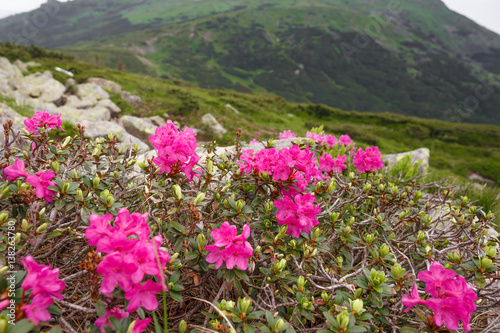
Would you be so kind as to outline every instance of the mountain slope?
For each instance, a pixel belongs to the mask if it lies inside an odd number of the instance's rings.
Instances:
[[[489,80],[495,80],[500,72],[500,36],[449,10],[440,0],[418,0],[401,2],[376,0],[314,0],[305,2],[296,0],[214,1],[177,0],[166,3],[160,0],[126,1],[109,0],[99,1],[78,0],[58,5],[59,10],[50,23],[38,31],[36,43],[51,47],[61,47],[78,58],[114,67],[121,61],[129,71],[165,77],[178,77],[207,88],[224,88],[247,92],[272,92],[296,102],[321,103],[345,109],[380,112],[386,111],[429,118],[500,124],[500,116],[497,111],[500,104],[500,96],[488,93],[482,79],[489,73]],[[0,20],[0,37],[22,29],[22,22],[35,13],[28,13]],[[454,108],[464,103],[470,108],[466,111]],[[478,86],[482,86],[483,98],[476,97]]]

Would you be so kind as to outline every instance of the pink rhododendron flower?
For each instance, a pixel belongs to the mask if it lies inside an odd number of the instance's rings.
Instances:
[[[8,176],[6,180],[13,181],[20,177],[28,177],[28,175],[25,171],[25,166],[24,161],[21,161],[17,158],[16,157],[14,164],[3,169],[4,173],[4,175]]]
[[[143,285],[139,284],[135,284],[133,289],[130,290],[125,293],[125,299],[130,301],[126,309],[130,312],[136,311],[141,306],[145,309],[149,311],[155,311],[158,307],[158,301],[155,294],[163,291],[162,283],[158,283],[151,281],[153,280],[149,280]]]
[[[361,173],[368,171],[377,171],[383,168],[383,161],[381,157],[381,153],[379,151],[378,147],[371,146],[365,149],[365,151],[361,148],[359,148],[353,159],[353,165],[357,167],[357,171]]]
[[[296,138],[296,134],[291,132],[290,130],[287,130],[283,131],[283,132],[279,134],[279,139]]]
[[[110,310],[106,309],[105,312],[105,316],[97,319],[94,324],[95,326],[100,328],[101,333],[106,333],[105,329],[103,328],[106,326],[112,327],[112,326],[109,320],[109,317],[113,317],[117,319],[118,320],[129,317],[129,313],[122,309],[120,309],[117,305],[116,307]]]
[[[62,122],[60,118],[62,114],[56,115],[50,115],[48,111],[35,111],[34,117],[25,119],[24,122],[27,131],[32,132],[30,133],[38,134],[38,128],[44,128],[49,131],[52,129],[60,128],[63,132],[64,130],[62,127]]]
[[[151,318],[147,318],[143,320],[136,320],[133,328],[131,331],[131,333],[142,333],[143,331],[149,324],[152,320]]]
[[[46,309],[53,303],[53,299],[49,296],[50,297],[44,296],[39,294],[34,297],[30,305],[24,305],[20,308],[25,312],[27,318],[33,321],[35,326],[39,325],[39,321],[46,321],[50,320],[51,316],[50,312]]]
[[[319,161],[319,169],[326,172],[331,175],[335,172],[340,173],[345,169],[347,168],[345,164],[346,160],[346,155],[338,156],[336,158],[332,158],[331,154],[326,154],[320,158]]]
[[[433,297],[424,300],[419,297],[417,284],[413,286],[411,295],[404,295],[401,302],[408,307],[404,312],[408,312],[410,308],[418,304],[425,305],[434,312],[434,322],[439,326],[445,325],[448,330],[457,330],[459,326],[459,321],[462,321],[465,332],[472,330],[470,324],[471,315],[476,309],[475,301],[477,300],[477,295],[462,276],[457,276],[453,270],[446,270],[441,263],[436,261],[432,263],[428,271],[423,271],[418,274],[418,278],[426,283],[425,291]]]
[[[194,175],[193,171],[193,167],[198,163],[199,157],[195,151],[197,147],[195,134],[189,127],[182,131],[178,130],[171,120],[168,120],[166,125],[156,128],[155,134],[149,137],[149,141],[158,152],[158,157],[152,161],[160,167],[160,173],[165,173],[174,175],[181,171],[185,173],[186,177],[191,181]]]
[[[328,148],[332,148],[336,145],[337,141],[336,137],[332,135],[327,135],[323,133],[317,133],[307,132],[306,135],[307,138],[314,139],[315,143],[325,145],[330,147]]]
[[[237,236],[237,231],[236,226],[229,225],[229,222],[224,222],[220,228],[212,230],[211,234],[215,241],[215,245],[208,245],[204,247],[209,253],[205,260],[209,263],[215,263],[216,269],[220,268],[225,261],[227,269],[233,269],[235,265],[241,270],[246,270],[248,267],[248,258],[251,258],[253,253],[253,249],[250,243],[246,240],[250,235],[250,228],[247,224],[243,228],[242,234]],[[219,248],[223,246],[223,250]]]
[[[257,144],[260,142],[256,139],[253,139],[253,140],[248,143],[250,144]]]
[[[137,269],[137,265],[132,262],[125,260],[119,252],[112,252],[114,253],[107,254],[99,264],[96,271],[100,274],[104,276],[101,285],[101,292],[105,294],[111,293],[115,288],[118,285],[126,292],[132,289],[133,284],[131,276]]]
[[[30,305],[23,305],[21,309],[23,310],[28,318],[33,321],[35,325],[39,325],[39,321],[47,321],[52,317],[47,309],[53,302],[53,297],[63,300],[62,291],[65,287],[65,283],[59,279],[59,268],[51,269],[51,266],[41,265],[36,262],[32,256],[29,256],[21,259],[27,273],[22,285],[23,291],[29,291],[33,299]]]
[[[345,135],[340,136],[339,141],[338,140],[339,145],[349,146],[352,142],[353,142],[349,136],[350,135],[345,134]]]
[[[320,205],[314,206],[315,197],[312,194],[308,193],[304,195],[298,194],[293,197],[293,202],[291,197],[285,195],[283,200],[275,200],[274,204],[278,209],[277,217],[279,225],[287,225],[288,227],[286,234],[291,234],[294,238],[299,238],[302,232],[309,233],[311,228],[319,224],[319,222],[316,217],[322,209],[318,206]]]
[[[26,178],[26,182],[32,186],[36,187],[35,193],[38,198],[44,198],[48,202],[53,202],[53,196],[57,193],[53,191],[48,189],[49,186],[56,186],[57,184],[51,181],[55,176],[55,173],[50,170],[48,171],[39,171],[34,175],[28,175]]]
[[[7,299],[5,300],[0,302],[0,311],[7,307],[10,303],[9,299]]]

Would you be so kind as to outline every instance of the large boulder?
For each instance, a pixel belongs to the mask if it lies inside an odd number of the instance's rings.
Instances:
[[[128,133],[125,133],[123,140],[118,144],[118,147],[123,149],[127,149],[131,148],[136,144],[140,145],[139,146],[139,153],[144,153],[150,150],[150,146],[138,138]]]
[[[216,119],[212,114],[208,113],[203,116],[201,120],[203,125],[207,126],[213,134],[217,137],[222,138],[222,137],[227,131]]]
[[[106,108],[111,112],[112,116],[118,116],[121,112],[122,111],[115,103],[108,99],[103,99],[98,102],[96,106]]]
[[[67,95],[66,97],[65,95],[66,101],[65,106],[66,106],[78,109],[86,109],[94,106],[96,101],[96,100],[87,99],[81,100],[78,96],[74,95]]]
[[[147,142],[148,142],[150,135],[154,134],[156,129],[159,125],[154,124],[153,121],[148,118],[141,118],[127,115],[120,118],[120,120],[127,131],[131,134]]]
[[[0,58],[0,79],[7,79],[8,82],[11,88],[13,88],[23,79],[23,75],[20,69],[16,66],[10,63],[10,62],[7,58],[1,57]]]
[[[88,109],[79,109],[69,106],[65,105],[56,109],[49,113],[53,114],[57,114],[61,113],[61,120],[70,122],[74,124],[81,123],[84,121],[94,122],[98,122],[107,121],[111,119],[110,111],[106,108],[100,107],[96,107]]]
[[[61,100],[62,97],[66,89],[64,85],[58,81],[54,79],[50,71],[46,71],[43,73],[35,73],[27,76],[22,79],[17,86],[18,91],[22,94],[27,97],[37,98],[43,102],[55,102]]]
[[[89,83],[92,83],[97,85],[104,89],[113,93],[119,93],[123,92],[121,86],[112,81],[106,80],[107,79],[92,77],[94,78],[90,78],[86,81]]]
[[[88,100],[88,104],[89,103],[93,105],[96,105],[98,101],[105,99],[109,99],[110,95],[104,89],[97,85],[93,83],[86,83],[75,86],[75,90],[76,94],[81,100]]]
[[[141,97],[134,95],[127,91],[122,91],[121,94],[121,98],[126,101],[133,105],[137,105],[143,102],[142,101]]]
[[[419,172],[423,174],[427,171],[429,167],[430,151],[428,148],[421,148],[416,150],[397,154],[384,155],[383,159],[387,166],[390,167],[398,163],[404,157],[409,155],[411,156],[410,160],[412,164],[421,163],[419,167]]]

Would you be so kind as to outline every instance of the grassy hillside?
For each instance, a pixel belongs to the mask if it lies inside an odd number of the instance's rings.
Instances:
[[[145,116],[159,115],[166,112],[182,124],[201,128],[199,120],[204,113],[212,113],[229,131],[223,139],[222,143],[229,143],[233,138],[234,132],[239,128],[244,129],[244,139],[263,138],[274,136],[280,131],[290,129],[299,135],[303,135],[312,127],[323,124],[328,132],[336,134],[348,133],[354,140],[364,145],[378,145],[384,153],[395,153],[423,147],[431,148],[431,166],[437,171],[454,175],[464,178],[471,172],[477,172],[500,183],[500,127],[491,125],[460,124],[428,119],[422,119],[394,114],[347,111],[318,104],[291,103],[278,96],[262,93],[242,93],[226,90],[211,90],[203,89],[182,81],[174,81],[123,72],[74,60],[57,54],[48,54],[37,48],[26,48],[0,45],[0,55],[5,56],[12,60],[19,58],[26,61],[36,56],[36,61],[43,64],[42,68],[31,68],[37,71],[47,69],[52,71],[55,78],[63,82],[68,78],[64,74],[54,71],[55,66],[67,68],[73,71],[77,80],[82,82],[91,77],[101,77],[117,82],[125,89],[142,96],[145,104],[137,106],[127,105],[117,95],[113,98],[122,108],[124,113]],[[228,103],[240,111],[239,115],[225,107]],[[212,138],[199,136],[202,141]]]
[[[36,42],[49,47],[61,47],[81,60],[115,68],[120,61],[127,71],[167,78],[177,78],[211,89],[229,89],[242,92],[271,92],[295,103],[320,103],[344,109],[372,112],[389,112],[428,118],[456,120],[455,106],[464,104],[467,98],[476,94],[476,87],[484,83],[479,79],[490,73],[489,80],[500,82],[497,76],[500,71],[500,37],[450,10],[439,0],[404,1],[395,6],[393,2],[378,0],[315,0],[311,1],[285,0],[228,1],[192,0],[166,2],[158,0],[128,1],[107,0],[93,1],[78,0],[58,4],[58,12],[48,25],[38,30]],[[476,109],[466,111],[470,116],[458,118],[464,122],[500,124],[497,107],[500,103],[500,94],[492,94],[481,100]],[[29,19],[32,12],[0,20],[0,38],[8,40],[9,33],[21,33],[24,19]]]

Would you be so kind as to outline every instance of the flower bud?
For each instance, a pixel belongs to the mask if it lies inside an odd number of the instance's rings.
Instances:
[[[27,220],[25,219],[23,219],[21,225],[21,226],[24,231],[28,231],[30,226]]]
[[[196,205],[200,204],[205,198],[205,193],[201,192],[199,193],[198,194],[196,198],[195,197],[194,204]]]
[[[304,277],[303,276],[299,276],[298,280],[297,281],[298,291],[301,292],[302,292],[306,283],[306,281]]]
[[[0,194],[0,199],[6,198],[10,193],[10,189],[9,189],[8,185],[4,185]]]
[[[427,235],[420,230],[418,233],[417,238],[418,241],[421,242],[424,240],[425,240],[426,236]]]
[[[353,301],[351,300],[349,300],[351,308],[353,313],[357,314],[361,314],[365,311],[363,307],[364,305],[362,300],[361,299],[357,299]]]
[[[390,250],[388,245],[384,243],[384,244],[381,245],[379,249],[380,258],[384,258],[389,254]]]
[[[336,317],[337,323],[340,329],[345,330],[346,330],[347,327],[349,323],[349,315],[347,311],[345,310]]]
[[[15,234],[15,241],[18,242],[19,242],[19,241],[21,238],[21,232],[20,234],[19,232]]]
[[[352,226],[355,222],[355,217],[353,216],[349,218],[350,219],[346,221],[346,225],[348,226]]]
[[[265,219],[264,222],[264,226],[265,224],[266,228],[270,228],[272,227],[272,223],[269,219]]]
[[[61,145],[61,148],[65,148],[67,145],[71,143],[72,139],[70,136],[67,136],[64,141]]]
[[[4,266],[0,268],[0,275],[1,275],[8,271],[9,270],[9,266]]]
[[[374,235],[372,234],[366,234],[365,237],[366,244],[367,242],[369,246],[370,245],[373,243],[374,239]]]
[[[313,231],[313,234],[312,239],[314,240],[318,239],[321,233],[321,232],[320,228],[316,227],[315,227]]]
[[[381,192],[383,192],[385,189],[385,185],[383,184],[379,184],[379,186],[378,187]]]
[[[79,187],[76,191],[76,196],[78,201],[83,202],[84,200],[83,193],[81,189]]]
[[[74,170],[73,168],[71,176],[73,179],[78,179],[79,177],[78,178],[78,174],[75,168]]]
[[[101,179],[97,176],[93,179],[92,184],[93,184],[93,188],[97,188],[100,183]]]
[[[279,229],[279,235],[280,237],[284,237],[286,234],[288,227],[288,225],[282,225],[284,226],[280,226]]]
[[[383,271],[378,272],[373,268],[372,268],[370,276],[370,278],[369,278],[373,285],[376,287],[380,285],[386,281],[385,274]]]
[[[249,298],[243,297],[245,298],[239,298],[238,301],[238,306],[239,310],[243,313],[247,313],[250,308],[252,304],[251,300],[247,299]]]
[[[174,287],[175,286],[173,282],[169,282],[167,288],[168,286],[168,290],[172,290]]]
[[[283,330],[284,326],[285,323],[283,319],[282,320],[281,318],[277,320],[275,324],[275,332],[281,332]]]
[[[395,279],[398,280],[402,279],[406,271],[406,269],[402,268],[403,267],[399,264],[395,264],[395,265],[391,267],[391,271]]]
[[[340,213],[336,212],[330,212],[328,213],[329,217],[329,218],[331,222],[331,223],[335,223],[339,217],[340,215]]]
[[[201,233],[197,235],[198,249],[201,252],[203,252],[205,248],[205,246],[207,242],[205,237],[204,234]]]
[[[312,302],[308,301],[305,297],[301,299],[300,303],[302,307],[303,308],[307,310],[312,310],[314,308]]]
[[[371,183],[366,183],[364,187],[363,191],[366,192],[370,190],[372,186]]]
[[[114,202],[115,201],[113,196],[112,194],[108,194],[106,197],[106,203],[108,208],[112,207],[112,206]]]
[[[351,227],[350,226],[346,226],[343,231],[343,233],[345,236],[349,235],[351,231]]]
[[[322,181],[318,181],[316,184],[315,190],[316,192],[320,192],[323,188],[323,183]]]
[[[357,288],[355,291],[354,296],[356,299],[361,297],[363,293],[363,289],[361,288]]]
[[[182,196],[182,192],[181,188],[178,184],[174,184],[172,188],[174,195],[177,200],[181,200]]]
[[[242,208],[244,207],[245,203],[244,201],[240,199],[240,200],[237,201],[235,205],[235,208],[237,212],[241,212]]]
[[[181,321],[178,326],[178,332],[181,333],[185,333],[187,330],[187,326],[188,328],[187,322],[185,320],[181,320]]]
[[[8,214],[6,211],[2,211],[4,212],[0,213],[0,224],[1,224],[6,221],[9,215]]]
[[[338,265],[338,266],[342,266],[344,260],[342,256],[338,256],[336,259],[336,261]]]
[[[260,175],[262,179],[267,181],[268,180],[270,179],[269,174],[266,172],[264,172]]]
[[[50,165],[51,165],[51,167],[55,172],[57,174],[59,172],[60,164],[58,161],[52,161]]]
[[[139,160],[138,165],[141,169],[145,171],[147,169],[147,165],[145,161],[146,160]]]
[[[331,297],[326,291],[322,291],[321,296],[322,299],[325,303],[329,301]]]
[[[336,187],[336,183],[335,179],[332,178],[330,181],[330,182],[327,189],[327,193],[333,192],[334,191]]]
[[[9,329],[9,320],[7,316],[5,315],[0,315],[0,332],[7,332]]]
[[[138,162],[137,161],[136,159],[132,159],[127,163],[127,167],[129,167],[134,165]]]
[[[226,209],[229,209],[230,207],[230,205],[228,199],[226,199],[228,198],[224,199],[223,204]]]
[[[266,212],[269,213],[271,212],[274,206],[273,202],[268,201],[268,202],[265,203]]]
[[[206,168],[208,173],[212,173],[213,169],[213,164],[214,164],[212,160],[208,160],[206,163]]]
[[[48,223],[43,223],[43,224],[39,226],[36,230],[36,233],[40,233],[46,230],[48,226]]]
[[[285,259],[281,259],[283,260],[277,261],[274,265],[274,270],[275,272],[279,272],[283,270],[286,266],[286,264],[287,264]]]
[[[453,263],[460,263],[462,260],[460,253],[456,252],[448,252],[447,255],[448,262],[449,261]]]
[[[355,173],[351,171],[351,172],[348,173],[348,178],[353,179],[355,178]]]
[[[64,181],[62,185],[61,193],[62,192],[64,194],[68,192],[70,188],[70,184],[69,181]]]

